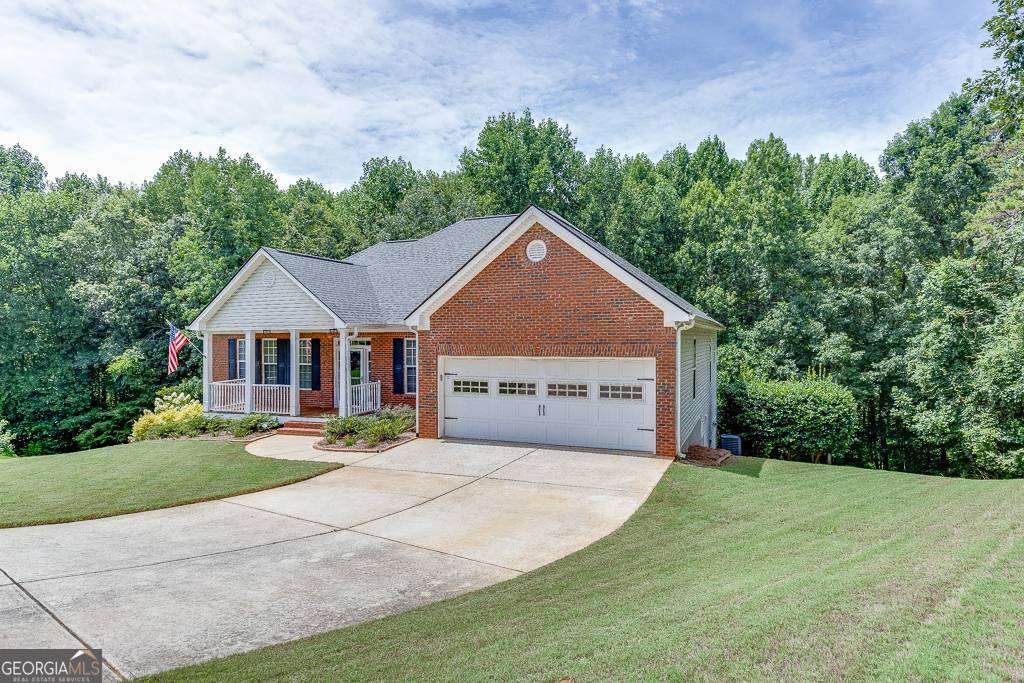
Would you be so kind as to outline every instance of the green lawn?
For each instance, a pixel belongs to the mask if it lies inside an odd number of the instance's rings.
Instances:
[[[674,464],[646,504],[618,531],[574,555],[503,584],[373,622],[149,677],[148,681],[452,681],[575,681],[1021,681],[1024,673],[1024,481],[971,481],[736,457],[723,470]]]
[[[337,468],[339,464],[281,460],[253,456],[247,453],[242,443],[217,441],[151,441],[73,453],[0,460],[0,528],[81,520],[179,505],[269,488],[301,480]]]

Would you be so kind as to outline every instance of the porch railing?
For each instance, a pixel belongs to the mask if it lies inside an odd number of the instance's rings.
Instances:
[[[290,385],[279,385],[257,384],[253,386],[254,392],[254,413],[285,414],[290,414],[290,397],[291,389]]]
[[[211,382],[211,410],[219,412],[243,412],[245,397],[245,380],[241,379]]]
[[[350,389],[350,405],[352,414],[357,414],[376,411],[380,409],[381,401],[381,381],[352,385]]]

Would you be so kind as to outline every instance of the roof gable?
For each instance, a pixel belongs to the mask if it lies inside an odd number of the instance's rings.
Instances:
[[[556,214],[532,205],[512,221],[457,272],[405,317],[405,324],[429,330],[430,315],[439,308],[510,246],[533,225],[538,223],[564,241],[649,302],[664,312],[664,324],[669,327],[678,324],[692,325],[698,318],[715,328],[721,325],[629,263],[589,237]]]
[[[211,325],[221,329],[249,329],[272,327],[302,326],[307,327],[330,327],[343,326],[343,322],[269,253],[274,250],[260,249],[246,262],[187,328],[195,330],[211,329]]]

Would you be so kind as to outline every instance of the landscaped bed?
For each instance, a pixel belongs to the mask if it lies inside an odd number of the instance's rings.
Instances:
[[[324,439],[314,446],[322,450],[377,452],[399,445],[415,436],[411,431],[416,422],[415,409],[407,406],[387,406],[372,415],[363,416],[331,417],[323,426]]]
[[[337,464],[256,457],[244,451],[244,444],[221,441],[167,441],[155,440],[73,453],[0,460],[0,527],[55,523],[109,516],[220,498],[275,487],[309,478],[341,466]]]
[[[645,504],[622,528],[579,552],[505,583],[383,619],[150,677],[148,681],[340,681],[523,682],[840,680],[847,681],[1019,681],[1024,647],[1024,481],[973,481],[731,456],[720,468],[673,465]]]

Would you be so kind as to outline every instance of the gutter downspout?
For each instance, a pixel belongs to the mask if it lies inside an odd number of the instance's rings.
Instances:
[[[417,386],[416,397],[416,412],[415,433],[417,437],[419,437],[420,411],[420,403],[421,385],[419,379],[419,365],[420,355],[419,332],[418,326],[413,326],[412,328],[414,332],[416,341],[416,358],[417,362],[416,367],[416,382]]]

